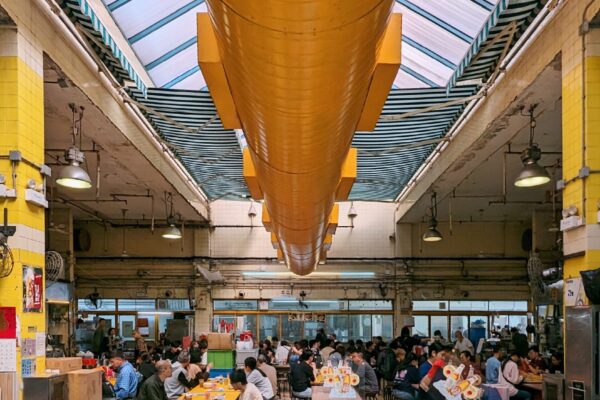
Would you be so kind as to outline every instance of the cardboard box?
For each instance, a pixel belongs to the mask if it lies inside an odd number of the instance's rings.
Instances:
[[[62,358],[46,358],[46,369],[58,370],[62,373],[66,373],[71,371],[78,370],[82,369],[82,357],[64,357]]]
[[[88,370],[78,370],[67,373],[68,400],[102,400],[102,380],[101,376],[102,372],[100,369],[90,369]]]
[[[234,348],[231,334],[223,333],[209,333],[207,337],[208,345],[208,349],[215,350],[230,350]]]

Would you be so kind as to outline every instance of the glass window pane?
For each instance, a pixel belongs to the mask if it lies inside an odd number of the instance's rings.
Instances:
[[[326,334],[334,333],[336,336],[338,341],[346,342],[349,340],[348,329],[348,315],[326,315],[326,322],[327,326],[325,327]]]
[[[318,322],[314,321],[305,321],[304,326],[304,337],[308,340],[313,339],[316,337],[317,333],[317,329],[321,328],[325,328],[325,323]]]
[[[260,315],[260,325],[259,340],[264,340],[271,337],[276,336],[280,336],[278,331],[279,327],[279,315]]]
[[[119,299],[118,302],[119,311],[141,311],[156,310],[156,303],[155,299]]]
[[[370,314],[362,314],[358,315],[349,315],[349,338],[356,340],[361,339],[365,341],[371,340],[372,336],[372,319]]]
[[[291,343],[298,341],[304,338],[303,335],[303,322],[295,320],[290,322],[288,315],[284,314],[282,317],[282,334],[279,340],[286,340]]]
[[[528,322],[527,317],[526,315],[510,315],[509,318],[509,325],[512,329],[512,327],[516,327],[521,333],[526,334],[526,327]]]
[[[148,341],[155,341],[156,339],[155,335],[156,325],[155,315],[144,315],[140,317],[148,320],[148,335],[143,335],[144,338]]]
[[[429,316],[415,316],[413,317],[414,321],[414,326],[412,330],[412,334],[417,335],[421,337],[428,337],[430,336],[429,329]]]
[[[372,315],[372,336],[382,336],[385,342],[393,338],[393,315]]]
[[[236,316],[232,315],[214,315],[213,320],[213,331],[216,332],[220,330],[224,332],[225,332],[225,329],[222,329],[221,326],[222,324],[225,325],[233,324],[235,331],[236,320]]]
[[[102,299],[98,300],[95,304],[88,299],[78,299],[78,311],[116,311],[116,299]]]
[[[119,332],[124,341],[126,341],[123,346],[128,349],[134,349],[133,340],[133,334],[132,336],[133,331],[136,327],[135,325],[137,316],[133,315],[119,315]]]
[[[431,329],[430,333],[432,337],[438,329],[441,333],[441,335],[444,339],[448,339],[449,335],[448,334],[448,316],[431,316]]]
[[[455,335],[456,331],[461,331],[464,337],[468,337],[468,316],[451,316],[451,326],[450,337],[452,341],[456,340]]]
[[[242,310],[253,310],[251,311],[257,310],[258,304],[256,300],[215,300],[213,304],[214,310],[219,311]]]
[[[448,310],[448,301],[413,301],[413,311],[431,311]]]
[[[469,336],[468,337],[473,344],[476,350],[481,338],[486,339],[488,338],[487,316],[470,316]]]
[[[269,310],[279,310],[302,311],[336,311],[345,310],[347,305],[345,300],[306,300],[301,303],[297,300],[293,299],[277,299],[269,301]]]
[[[392,300],[349,300],[349,310],[393,310]]]
[[[190,311],[189,301],[186,297],[185,299],[157,299],[158,310],[179,311]]]
[[[521,311],[525,312],[529,310],[528,309],[527,301],[489,301],[489,311]]]
[[[214,315],[213,320],[213,329],[215,332],[219,330],[221,326],[221,320],[225,324],[233,324],[235,334],[238,335],[244,331],[248,331],[252,332],[253,337],[256,338],[257,336],[257,315]],[[224,333],[225,329],[221,328]]]
[[[450,301],[449,303],[450,310],[459,311],[488,311],[488,301]]]
[[[510,336],[509,329],[509,319],[508,315],[492,315],[490,318],[492,327],[495,331],[508,337]]]

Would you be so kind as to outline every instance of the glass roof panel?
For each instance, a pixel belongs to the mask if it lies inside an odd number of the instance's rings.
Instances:
[[[394,84],[401,88],[445,87],[454,71],[487,19],[498,0],[396,0],[395,10],[403,13],[403,36],[402,67]],[[200,72],[193,70],[197,63],[196,13],[206,11],[205,0],[103,0],[124,35],[147,70],[157,87],[189,89],[194,89],[206,86]]]

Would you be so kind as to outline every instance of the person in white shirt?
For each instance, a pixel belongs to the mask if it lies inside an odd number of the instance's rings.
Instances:
[[[520,360],[520,357],[517,352],[513,352],[507,360],[502,363],[498,376],[498,383],[502,385],[508,386],[510,398],[512,400],[531,400],[531,394],[528,392],[523,390],[519,390],[514,386],[519,384],[524,380],[524,375],[519,371],[518,364]]]
[[[473,345],[471,341],[467,338],[465,338],[460,330],[459,330],[455,332],[456,338],[456,342],[454,348],[457,352],[459,354],[464,351],[469,351],[471,355],[475,355],[475,350]]]
[[[271,383],[265,373],[261,370],[257,368],[257,360],[253,357],[247,357],[244,362],[244,369],[246,374],[246,378],[248,382],[254,384],[258,389],[265,400],[270,400],[274,398],[274,391]]]
[[[280,364],[286,364],[288,360],[289,353],[291,348],[288,344],[288,342],[284,340],[282,340],[276,350],[275,357],[277,363]]]
[[[230,382],[233,388],[242,392],[241,393],[238,400],[264,400],[258,388],[254,384],[247,382],[246,374],[243,370],[239,369],[230,374]]]

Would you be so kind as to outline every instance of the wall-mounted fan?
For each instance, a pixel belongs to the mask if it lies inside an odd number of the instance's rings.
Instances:
[[[47,251],[45,265],[46,265],[45,272],[46,280],[53,282],[57,281],[63,275],[64,267],[64,260],[60,253],[53,251]]]
[[[99,294],[95,288],[94,291],[86,296],[85,300],[85,304],[88,309],[95,310],[101,309],[102,305],[102,298],[100,294],[100,292]]]

